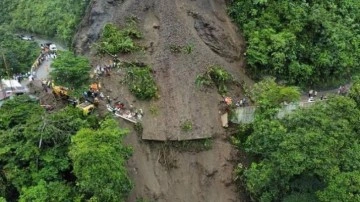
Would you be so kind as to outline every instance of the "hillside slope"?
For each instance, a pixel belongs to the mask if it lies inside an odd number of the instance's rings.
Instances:
[[[132,55],[120,56],[121,59],[136,60],[150,64],[155,73],[155,78],[160,90],[160,99],[151,102],[151,106],[157,106],[159,110],[157,116],[150,116],[148,103],[136,101],[136,105],[144,108],[146,115],[143,122],[144,130],[143,139],[169,140],[188,139],[195,139],[207,137],[214,137],[212,150],[197,153],[187,152],[176,152],[173,156],[176,162],[176,168],[168,169],[159,164],[159,158],[160,148],[139,141],[135,134],[128,137],[128,143],[134,147],[135,152],[129,163],[130,171],[135,182],[135,189],[130,197],[129,201],[134,201],[136,197],[142,197],[160,201],[240,201],[236,188],[232,182],[233,160],[236,153],[232,146],[226,141],[226,130],[222,128],[219,120],[218,103],[222,99],[215,89],[204,92],[195,87],[195,77],[206,70],[210,65],[219,64],[227,70],[238,80],[244,81],[251,86],[252,82],[245,74],[243,56],[243,43],[241,38],[227,16],[224,0],[176,0],[172,1],[160,0],[149,0],[145,1],[133,0],[118,1],[114,0],[95,0],[91,4],[75,38],[74,45],[77,52],[88,55],[93,58],[93,64],[99,63],[102,59],[97,58],[90,47],[98,38],[104,23],[111,22],[120,26],[125,24],[126,18],[133,16],[139,19],[138,25],[144,34],[144,40],[141,41],[142,45],[148,47],[146,52]],[[194,48],[191,54],[174,53],[170,50],[171,45],[184,46],[192,44]],[[115,91],[118,87],[118,82],[112,78],[104,82],[104,86],[112,89],[113,97],[126,92],[126,90]],[[189,132],[181,131],[181,123],[185,120],[191,120],[194,128]],[[241,88],[234,86],[231,92],[236,97],[241,97]]]

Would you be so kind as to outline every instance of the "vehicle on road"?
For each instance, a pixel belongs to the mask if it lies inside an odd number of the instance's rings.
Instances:
[[[57,48],[55,44],[50,44],[49,46],[49,50],[55,52],[53,51],[57,51]]]
[[[56,98],[60,98],[65,100],[69,99],[68,91],[69,89],[65,87],[61,86],[57,86],[52,82],[51,84],[52,92]],[[43,85],[43,88],[45,84],[44,83],[47,83],[45,82],[44,81]]]
[[[18,35],[19,38],[23,40],[29,41],[33,41],[34,39],[34,37],[33,36],[25,35]]]
[[[76,107],[81,109],[82,110],[84,115],[88,115],[92,113],[92,112],[95,108],[95,105],[89,102],[84,102],[82,103],[77,105]]]

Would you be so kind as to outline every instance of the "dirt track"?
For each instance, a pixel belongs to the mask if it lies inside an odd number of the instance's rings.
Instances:
[[[227,134],[220,124],[218,110],[218,102],[222,99],[215,89],[203,92],[195,87],[195,77],[211,65],[218,64],[227,69],[237,80],[241,80],[251,85],[252,81],[244,74],[242,53],[243,45],[241,38],[227,16],[225,10],[225,0],[149,0],[145,1],[135,0],[115,1],[107,0],[94,0],[81,25],[74,44],[78,52],[92,56],[94,65],[102,60],[93,56],[93,51],[88,47],[99,38],[99,34],[105,22],[110,22],[120,25],[124,25],[126,17],[134,16],[139,19],[139,26],[144,34],[144,39],[139,43],[150,48],[145,52],[120,57],[123,58],[137,60],[150,64],[155,73],[156,81],[160,89],[160,99],[150,103],[137,101],[135,105],[144,108],[146,115],[143,122],[144,130],[143,139],[149,139],[156,138],[160,140],[213,137],[213,146],[211,150],[198,153],[188,152],[174,152],[171,156],[176,164],[176,168],[168,169],[159,163],[159,146],[140,141],[134,132],[128,136],[126,142],[134,148],[135,152],[128,164],[130,174],[135,183],[135,187],[128,200],[132,202],[141,197],[155,201],[192,202],[205,202],[245,201],[244,197],[239,194],[236,187],[233,183],[233,161],[238,155],[235,150],[226,140]],[[128,92],[117,83],[115,75],[104,81],[104,86],[115,96],[121,95],[126,97],[130,100],[135,100]],[[173,53],[170,49],[171,45],[185,46],[191,44],[194,48],[191,54]],[[183,120],[190,120],[193,124],[193,130],[185,133],[180,127]],[[150,106],[156,106],[159,113],[155,116],[150,115],[149,110]],[[241,89],[233,88],[236,97],[241,95]],[[160,27],[155,30],[154,25]]]

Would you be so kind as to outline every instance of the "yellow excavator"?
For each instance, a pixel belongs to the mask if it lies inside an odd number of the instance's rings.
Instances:
[[[84,115],[86,115],[90,114],[98,105],[99,103],[99,91],[101,87],[100,83],[93,83],[89,86],[89,90],[86,92],[84,92],[84,97],[85,101],[75,106],[83,110]]]
[[[69,97],[68,93],[69,89],[65,87],[61,86],[56,86],[53,81],[51,84],[52,91],[56,98],[57,97],[65,100],[69,99]]]

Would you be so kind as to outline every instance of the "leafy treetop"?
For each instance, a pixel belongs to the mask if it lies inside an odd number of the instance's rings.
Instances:
[[[359,74],[360,42],[360,27],[357,23],[360,19],[360,4],[358,0],[348,0],[344,1],[332,0],[306,0],[302,1],[292,0],[274,0],[270,1],[264,0],[235,0],[229,10],[230,14],[243,31],[247,41],[247,48],[246,53],[248,66],[255,78],[260,78],[264,75],[272,75],[291,84],[296,84],[304,87],[310,85],[328,85],[343,81],[350,78],[354,74]]]

